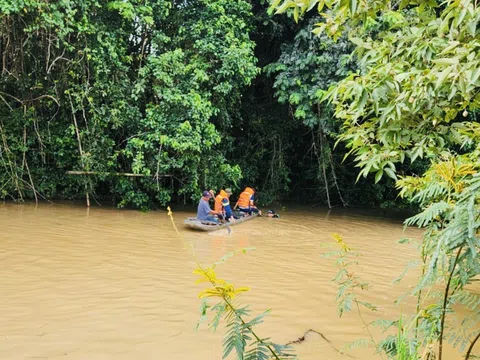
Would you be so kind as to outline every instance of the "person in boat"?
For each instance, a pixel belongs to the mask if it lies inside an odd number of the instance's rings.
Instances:
[[[220,190],[219,194],[215,198],[214,211],[218,214],[218,218],[222,220],[226,220],[231,222],[235,222],[235,217],[232,210],[230,204],[229,199],[230,195],[231,197],[232,191],[229,187],[224,190]]]
[[[205,221],[215,222],[218,223],[218,218],[214,215],[219,215],[216,211],[211,209],[209,203],[210,200],[212,196],[211,192],[207,191],[202,192],[202,197],[199,202],[197,210],[197,219]]]
[[[261,216],[261,210],[258,209],[254,204],[254,198],[255,192],[253,188],[247,187],[246,187],[244,191],[240,194],[239,198],[235,206],[235,210],[238,207],[240,211],[248,214],[251,215],[255,213]]]

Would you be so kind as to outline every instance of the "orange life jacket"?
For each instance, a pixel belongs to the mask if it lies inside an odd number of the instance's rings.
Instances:
[[[228,201],[228,194],[223,190],[221,190],[219,194],[216,196],[215,200],[214,211],[219,212],[221,212],[223,209],[222,199],[227,199]]]
[[[242,208],[246,208],[250,207],[250,203],[252,195],[254,195],[254,191],[252,188],[248,187],[240,194],[238,201],[237,200],[237,205]]]

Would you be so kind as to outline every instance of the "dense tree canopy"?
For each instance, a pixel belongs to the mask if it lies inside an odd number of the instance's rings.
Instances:
[[[280,13],[292,11],[295,19],[316,8],[322,17],[313,33],[326,35],[337,41],[347,32],[354,46],[359,69],[332,86],[321,98],[334,106],[335,117],[343,121],[339,140],[345,143],[361,169],[360,176],[374,173],[377,182],[385,175],[398,180],[396,184],[400,195],[421,206],[421,212],[405,221],[407,225],[416,225],[425,229],[423,240],[419,245],[421,274],[416,287],[410,294],[417,298],[416,312],[406,319],[402,317],[389,325],[410,322],[407,327],[399,326],[397,330],[398,335],[377,343],[371,339],[370,343],[393,359],[443,358],[444,341],[448,339],[463,352],[469,343],[464,359],[469,358],[478,339],[478,296],[468,286],[475,281],[480,273],[478,254],[480,247],[480,125],[475,118],[480,106],[480,56],[478,51],[480,10],[477,1],[464,0],[430,1],[405,0],[401,1],[373,1],[365,2],[334,0],[274,1],[272,8]],[[473,313],[460,324],[451,324],[445,319],[458,303],[466,306]],[[398,167],[408,160],[412,163],[426,157],[430,162],[427,170],[418,174],[409,174]],[[355,296],[348,278],[342,285],[341,302]],[[444,289],[440,293],[435,290],[440,286]],[[340,275],[342,280],[349,276]]]
[[[272,0],[270,5],[264,0],[126,0],[102,2],[95,0],[0,0],[0,197],[21,201],[31,198],[113,199],[118,206],[132,206],[145,209],[164,204],[183,194],[185,200],[198,198],[201,189],[254,185],[264,203],[280,199],[292,199],[333,206],[339,204],[398,205],[397,194],[421,211],[405,223],[425,228],[425,236],[419,245],[421,276],[411,295],[417,298],[417,308],[407,328],[400,326],[405,319],[391,321],[388,326],[398,326],[398,337],[373,344],[391,358],[410,359],[430,358],[429,350],[441,359],[447,325],[445,319],[458,303],[469,307],[478,317],[480,300],[467,288],[480,274],[478,255],[480,247],[480,126],[476,118],[480,104],[480,77],[479,32],[480,8],[474,0],[368,0]],[[337,280],[341,282],[340,304],[371,305],[358,301],[353,289],[360,286],[341,260],[344,266]],[[467,358],[475,343],[471,334],[462,334],[462,342],[472,342]],[[276,346],[259,341],[260,346],[275,354]],[[343,245],[343,260],[349,251],[339,235],[336,242]]]
[[[121,205],[148,206],[153,199],[163,203],[172,195],[162,176],[172,174],[181,192],[194,193],[201,187],[217,187],[227,183],[237,184],[241,174],[239,167],[226,162],[221,148],[222,130],[230,128],[232,115],[240,103],[242,89],[249,84],[258,72],[249,33],[252,14],[250,3],[242,1],[231,4],[226,1],[114,1],[108,2],[86,1],[74,2],[66,0],[52,3],[41,1],[0,2],[1,22],[1,50],[2,56],[1,97],[2,175],[2,194],[22,198],[35,192],[45,197],[76,196],[84,191],[93,192],[103,186],[121,200]],[[71,178],[65,175],[65,170],[80,170],[107,173],[123,172],[148,175],[133,179],[107,176]]]
[[[375,185],[363,180],[356,183],[355,163],[342,161],[347,149],[341,144],[333,151],[337,135],[343,133],[340,122],[334,120],[332,106],[319,101],[329,86],[358,68],[351,41],[342,36],[336,44],[326,36],[318,37],[311,33],[319,19],[313,15],[296,25],[288,19],[269,16],[266,1],[170,1],[164,0],[99,2],[94,0],[46,2],[45,1],[0,1],[0,53],[2,58],[0,81],[0,197],[21,200],[32,198],[82,198],[86,193],[101,201],[113,199],[117,205],[145,208],[163,204],[183,194],[185,199],[196,198],[201,188],[240,187],[246,184],[256,186],[263,204],[278,199],[291,199],[322,204],[394,204],[396,197],[393,181],[387,179]],[[72,170],[90,174],[77,176],[65,174]],[[127,173],[136,176],[118,176]]]

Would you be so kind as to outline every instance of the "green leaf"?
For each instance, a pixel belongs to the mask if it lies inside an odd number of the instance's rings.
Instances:
[[[293,1],[285,0],[283,4],[277,8],[276,14],[280,14],[284,13],[287,9],[294,7],[296,7],[295,3],[291,2]]]
[[[295,6],[294,11],[293,13],[295,22],[298,23],[299,17],[299,9],[300,8],[296,7]]]
[[[473,20],[469,22],[467,26],[469,33],[471,36],[475,36],[476,34],[477,24],[477,20]]]
[[[368,99],[368,94],[365,88],[364,90],[363,88],[362,92],[360,102],[359,100],[358,110],[360,113],[363,112],[363,111]]]
[[[462,23],[467,13],[468,9],[468,7],[464,5],[462,9],[456,18],[455,18],[454,22],[454,26],[457,27]]]
[[[358,47],[362,47],[364,43],[364,42],[361,38],[357,37],[349,37],[349,39],[352,43]]]
[[[308,12],[312,10],[315,6],[317,3],[318,2],[319,7],[320,7],[320,3],[324,1],[322,0],[310,0],[306,11]],[[319,11],[320,13],[321,9]]]
[[[391,178],[395,180],[397,180],[397,177],[395,173],[391,168],[386,167],[383,169],[387,175]]]
[[[271,10],[272,9],[278,8],[276,7],[280,4],[281,0],[273,0],[273,1],[270,6]]]
[[[345,345],[342,349],[343,351],[348,352],[349,352],[355,349],[361,348],[365,348],[369,347],[372,343],[372,341],[368,339],[359,339]]]
[[[379,170],[376,174],[375,179],[375,183],[378,183],[381,179],[383,175],[383,170]]]
[[[319,0],[318,2],[318,6],[317,11],[320,13],[323,9],[325,5],[325,0]]]
[[[350,8],[351,15],[355,15],[355,14],[357,10],[357,4],[358,6],[357,0],[349,0]]]
[[[472,83],[476,83],[480,76],[480,67],[478,63],[478,61],[475,68],[472,72],[472,77],[471,75],[470,82]]]
[[[435,87],[436,90],[443,84],[445,80],[448,76],[453,70],[455,68],[452,66],[450,66],[446,68],[438,75],[438,78]]]
[[[457,57],[453,58],[443,58],[432,60],[433,63],[440,65],[455,65],[459,64],[459,58]]]
[[[410,4],[410,0],[401,0],[401,2],[399,6],[399,9],[402,10]]]

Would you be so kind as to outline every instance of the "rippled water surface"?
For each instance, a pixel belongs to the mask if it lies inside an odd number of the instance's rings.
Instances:
[[[413,307],[413,300],[406,298],[399,307],[393,301],[415,283],[412,275],[394,287],[392,280],[399,275],[408,261],[416,257],[414,246],[397,244],[398,240],[405,237],[419,238],[421,234],[416,229],[403,232],[401,219],[385,218],[378,214],[343,210],[285,209],[281,219],[259,218],[232,228],[232,233],[222,230],[213,233],[191,232],[182,227],[183,218],[193,214],[186,212],[175,212],[175,221],[181,233],[178,237],[164,211],[144,213],[133,211],[65,205],[26,205],[0,204],[0,359],[187,359],[204,360],[221,359],[221,328],[216,335],[205,329],[195,332],[200,303],[196,295],[202,288],[194,283],[192,271],[195,267],[190,244],[195,248],[197,258],[203,263],[208,264],[217,260],[230,251],[246,247],[256,247],[255,251],[233,257],[218,268],[219,275],[233,282],[237,286],[247,286],[252,289],[241,298],[256,312],[273,309],[258,331],[261,336],[269,336],[279,343],[286,343],[301,337],[309,328],[321,332],[329,341],[311,332],[296,349],[302,360],[352,358],[336,352],[347,342],[367,336],[357,315],[350,314],[341,319],[337,318],[335,300],[336,287],[331,281],[336,271],[332,261],[320,256],[326,251],[325,244],[332,244],[331,232],[341,233],[351,247],[363,254],[356,272],[373,285],[364,298],[380,306],[379,317],[395,317]],[[357,359],[376,359],[370,350],[359,350],[352,353]],[[447,359],[459,359],[452,350]],[[376,318],[366,314],[366,322]]]

